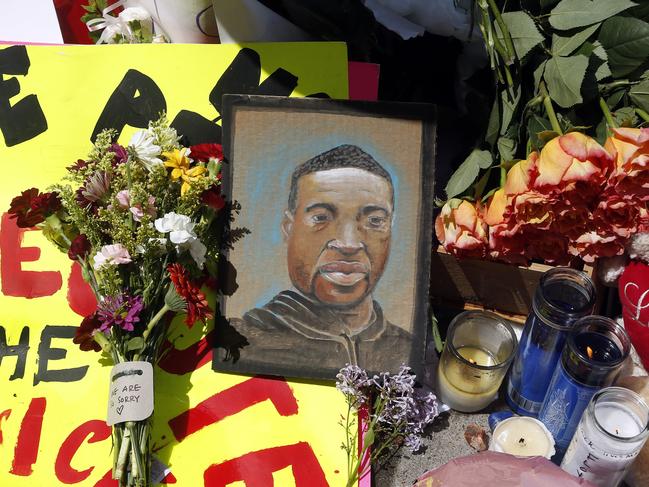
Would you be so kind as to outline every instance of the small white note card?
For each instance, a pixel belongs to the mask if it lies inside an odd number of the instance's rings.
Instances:
[[[153,380],[153,368],[150,363],[141,361],[119,363],[112,368],[111,374],[108,407],[107,424],[111,426],[118,423],[144,420],[152,415],[154,407]]]

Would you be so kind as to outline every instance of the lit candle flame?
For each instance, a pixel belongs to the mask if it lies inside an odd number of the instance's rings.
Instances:
[[[474,360],[470,358],[469,357],[469,362],[474,365],[478,363]]]
[[[591,347],[587,346],[586,349],[589,360],[593,358],[593,351]]]

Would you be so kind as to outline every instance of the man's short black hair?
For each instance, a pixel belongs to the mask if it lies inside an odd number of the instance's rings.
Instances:
[[[308,160],[296,168],[293,173],[291,179],[291,183],[288,201],[288,207],[289,211],[294,212],[297,204],[297,189],[298,181],[302,176],[313,173],[332,169],[345,168],[357,168],[367,171],[385,179],[389,184],[391,189],[393,186],[390,174],[369,154],[356,145],[345,144],[336,147],[320,154]]]

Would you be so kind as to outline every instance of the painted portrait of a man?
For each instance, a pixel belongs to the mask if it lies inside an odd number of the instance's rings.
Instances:
[[[271,282],[279,291],[257,301],[243,300],[254,304],[229,317],[230,325],[245,341],[236,362],[228,365],[215,362],[215,367],[230,370],[310,377],[332,377],[345,363],[355,364],[374,372],[396,370],[402,364],[409,364],[423,346],[423,338],[411,324],[413,312],[401,317],[408,323],[393,322],[388,316],[376,291],[387,269],[405,259],[391,259],[397,219],[402,218],[394,179],[403,180],[386,169],[386,164],[359,143],[341,143],[294,162],[285,161],[283,167],[291,169],[280,192],[279,184],[274,199],[282,198],[281,205],[274,203],[276,229],[267,228],[280,236],[272,256],[261,259],[256,276],[283,266],[284,282]],[[257,260],[253,255],[239,256],[237,274]],[[235,154],[232,162],[235,181],[237,159]],[[408,249],[416,257],[417,246]],[[237,293],[247,292],[242,283]],[[395,240],[402,243],[408,240],[400,236]],[[261,237],[258,245],[267,245]],[[413,342],[421,339],[421,347]],[[416,277],[403,275],[404,280]],[[249,230],[255,236],[255,228]]]

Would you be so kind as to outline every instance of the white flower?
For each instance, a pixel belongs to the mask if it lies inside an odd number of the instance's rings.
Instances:
[[[154,144],[154,137],[146,130],[139,130],[134,134],[129,143],[129,146],[136,152],[138,160],[150,171],[154,165],[159,165],[163,164],[162,160],[157,157],[161,154],[161,148],[157,145]]]
[[[105,265],[114,265],[130,263],[131,259],[128,251],[122,244],[114,244],[112,245],[107,245],[102,247],[100,251],[96,253],[93,259],[94,263],[93,266],[96,271]]]
[[[197,237],[193,230],[195,225],[188,216],[171,212],[164,215],[164,217],[156,219],[154,223],[155,228],[160,232],[169,234],[169,240],[175,245],[178,252],[188,249],[192,257],[201,269],[205,262],[206,247]]]
[[[197,237],[193,230],[195,225],[188,216],[174,213],[176,212],[171,212],[164,215],[164,217],[155,220],[155,228],[162,233],[169,233],[169,237],[172,243],[177,245],[184,244]]]
[[[136,21],[147,21],[151,19],[151,17],[147,11],[143,8],[139,7],[130,7],[125,9],[119,14],[119,18],[126,22]]]

